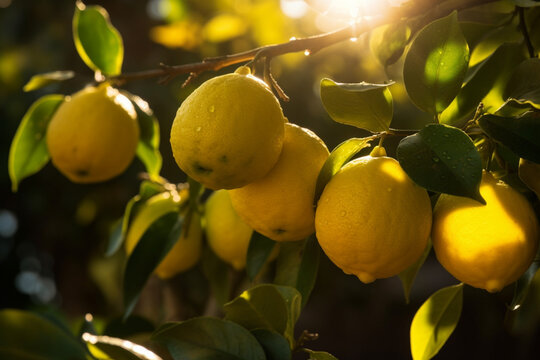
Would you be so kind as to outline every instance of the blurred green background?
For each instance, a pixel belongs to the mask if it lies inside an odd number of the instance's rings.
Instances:
[[[124,174],[106,183],[91,185],[73,185],[49,164],[40,172],[23,181],[17,193],[12,193],[7,168],[9,147],[20,120],[30,105],[41,96],[52,93],[71,94],[92,80],[93,75],[78,56],[73,43],[71,24],[75,3],[71,0],[0,0],[0,167],[5,170],[0,173],[0,306],[47,311],[60,314],[70,321],[78,321],[88,312],[98,319],[111,319],[121,315],[120,281],[122,270],[122,253],[110,259],[103,256],[111,225],[122,215],[125,204],[138,190],[143,165],[137,159]],[[108,0],[86,4],[100,4],[108,10],[113,24],[123,36],[125,51],[123,73],[156,68],[161,63],[171,65],[201,61],[205,57],[222,55],[328,31],[347,25],[349,15],[325,13],[324,2],[264,0]],[[432,254],[419,274],[411,294],[411,304],[406,306],[399,279],[392,278],[365,285],[353,277],[342,273],[322,255],[319,276],[311,298],[300,319],[297,329],[320,333],[320,338],[307,347],[328,351],[341,359],[399,359],[409,357],[409,326],[416,310],[427,297],[440,288],[457,282],[441,268]],[[320,79],[327,77],[339,82],[381,82],[400,79],[401,61],[386,71],[369,52],[369,37],[362,37],[332,46],[309,56],[300,53],[283,56],[272,61],[273,75],[292,100],[281,104],[289,121],[310,128],[324,140],[330,150],[347,138],[367,135],[361,130],[333,122],[325,112],[318,95]],[[504,321],[506,306],[513,296],[511,287],[496,295],[466,287],[463,314],[456,330],[437,358],[514,359],[537,359],[540,334],[538,302],[540,294],[534,290],[513,323]],[[197,268],[166,282],[152,279],[148,285],[149,296],[143,296],[137,312],[155,323],[165,320],[181,320],[204,312],[203,299],[208,293],[201,270]],[[164,161],[162,175],[172,182],[186,181],[173,160],[168,140],[170,127],[179,104],[197,85],[217,73],[207,72],[182,89],[183,77],[179,77],[165,85],[158,83],[158,79],[129,82],[122,87],[148,101],[161,125],[161,150]],[[391,87],[395,108],[392,128],[420,129],[429,119],[408,102],[404,88],[398,84]],[[75,79],[28,93],[21,89],[32,75],[56,70],[75,70]],[[390,139],[387,144],[390,154],[396,142]],[[234,71],[232,66],[218,73]]]

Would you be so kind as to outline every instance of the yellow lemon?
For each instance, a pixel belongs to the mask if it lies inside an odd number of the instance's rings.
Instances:
[[[435,253],[440,263],[457,279],[472,286],[494,292],[499,291],[505,286],[517,280],[526,270],[534,258],[538,244],[538,222],[531,206],[523,196],[504,183],[493,178],[491,174],[484,172],[479,192],[486,201],[486,206],[468,198],[442,194],[438,200],[434,210],[432,237]]]
[[[263,178],[241,188],[229,191],[233,207],[244,221],[255,230],[269,238],[276,241],[294,241],[303,239],[314,232],[314,208],[313,204],[316,181],[321,168],[330,154],[322,140],[309,130],[287,122],[285,126],[285,138],[282,152],[278,161],[272,170]]]
[[[206,225],[206,234],[209,245],[216,255],[224,261],[232,265],[236,270],[240,270],[245,267],[248,248],[253,231],[238,215],[232,206],[229,194],[227,190],[217,190],[208,199],[205,205]]]
[[[211,189],[238,188],[262,177],[274,166],[280,154],[283,142],[285,120],[278,101],[264,82],[246,72],[247,67],[241,67],[239,71],[210,79],[204,83],[185,99],[178,110],[172,126],[170,140],[173,154],[177,164],[186,174]]]
[[[348,163],[334,175],[325,188],[318,202],[315,221],[317,240],[328,257],[347,274],[354,274],[365,284],[380,278],[387,278],[398,274],[414,263],[422,254],[428,242],[432,220],[431,204],[426,190],[414,184],[395,159],[385,156],[384,148],[376,147],[371,154],[354,160]]]
[[[172,248],[156,269],[155,272],[159,277],[164,279],[169,278],[194,266],[200,258],[202,245],[202,230],[200,221],[200,217],[197,213],[193,213],[189,222],[184,224],[180,237]],[[125,248],[127,253],[130,254],[144,233],[152,223],[162,216],[170,212],[178,212],[180,206],[185,200],[186,193],[182,194],[184,196],[173,195],[167,191],[156,195],[149,199],[141,210],[135,214],[130,226],[126,237]]]
[[[57,169],[72,181],[78,183],[90,183],[108,180],[122,173],[128,166],[134,157],[139,137],[139,129],[135,109],[129,99],[107,84],[103,84],[98,87],[88,87],[65,99],[53,116],[47,130],[46,140],[52,162]]]

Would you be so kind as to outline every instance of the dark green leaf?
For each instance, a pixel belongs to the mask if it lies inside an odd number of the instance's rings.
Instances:
[[[276,273],[274,283],[281,285],[290,286],[297,289],[300,293],[302,297],[302,307],[305,306],[313,288],[317,277],[320,255],[320,248],[314,236],[311,236],[307,239],[302,241],[288,242],[280,244],[280,252],[277,260]]]
[[[370,49],[380,63],[385,67],[394,63],[401,57],[411,34],[411,28],[404,22],[398,22],[381,26],[373,30],[370,37]]]
[[[264,350],[266,356],[266,360],[291,360],[291,351],[289,347],[289,344],[285,338],[276,332],[265,329],[255,329],[251,331]]]
[[[482,116],[479,120],[479,124],[484,132],[496,141],[504,145],[521,157],[536,163],[540,163],[540,112],[528,112],[517,118],[509,118],[492,115],[488,115]]]
[[[183,218],[176,212],[169,212],[156,220],[145,232],[135,247],[127,262],[124,274],[124,305],[125,307],[124,318],[127,318],[131,313],[146,282],[154,270],[159,264],[174,245],[180,236],[182,230]]]
[[[86,359],[86,353],[82,344],[73,336],[43,317],[33,313],[25,311],[12,309],[2,309],[0,312],[0,358],[12,360],[48,360],[52,359],[59,360]]]
[[[112,359],[117,360],[161,360],[161,358],[151,351],[138,344],[136,344],[130,341],[119,338],[107,336],[97,336],[86,332],[81,338],[90,345],[93,345],[106,354]]]
[[[524,61],[516,67],[508,83],[504,93],[504,98],[512,98],[522,103],[526,102],[538,109],[540,109],[540,59],[536,58],[528,59]]]
[[[222,305],[230,299],[231,291],[231,278],[230,270],[227,264],[218,257],[208,246],[203,249],[202,262],[203,272],[209,283],[211,291],[216,300],[219,305]]]
[[[121,73],[124,51],[122,37],[115,27],[111,23],[107,11],[102,7],[97,5],[89,6],[84,5],[80,0],[76,2],[76,7],[73,19],[73,33],[75,45],[81,59],[94,71],[100,71],[106,75],[117,75]]]
[[[147,319],[140,316],[133,315],[128,318],[124,320],[123,318],[115,318],[108,322],[103,331],[103,334],[115,337],[123,338],[127,338],[141,333],[149,333],[154,332],[155,328],[154,324]]]
[[[253,335],[247,330],[234,322],[213,318],[201,317],[192,319],[179,323],[168,324],[162,329],[157,331],[153,336],[154,340],[166,346],[174,360],[265,360],[264,350]]]
[[[276,242],[255,231],[253,231],[250,241],[247,254],[246,270],[247,274],[252,281],[258,274],[268,259],[270,255],[276,246]]]
[[[325,162],[319,173],[316,184],[314,203],[316,205],[326,185],[335,174],[340,170],[342,166],[360,151],[368,146],[372,139],[366,138],[350,138],[337,146],[331,153]]]
[[[410,333],[411,351],[413,360],[427,360],[435,356],[445,343],[454,330],[459,320],[461,314],[463,297],[463,284],[447,287],[437,291],[419,308],[412,321]]]
[[[469,81],[463,86],[458,95],[452,102],[443,112],[440,118],[440,122],[448,125],[459,126],[463,125],[471,116],[481,101],[493,87],[500,80],[509,76],[508,72],[524,59],[524,55],[520,44],[504,44],[495,51],[491,56],[481,63],[476,71]]]
[[[74,71],[57,71],[35,75],[24,85],[23,90],[26,92],[28,92],[39,89],[53,83],[64,81],[73,78],[75,75]]]
[[[482,164],[480,156],[470,138],[462,130],[446,125],[432,124],[427,126],[415,135],[408,136],[400,141],[397,150],[397,157],[403,169],[415,183],[429,190],[454,195],[470,197],[480,202],[485,203],[479,192],[479,188],[482,174]]]
[[[519,309],[525,300],[526,298],[534,278],[536,274],[540,268],[540,249],[539,249],[533,262],[529,267],[527,271],[516,281],[515,286],[514,295],[511,303],[508,310],[514,311]]]
[[[419,108],[432,114],[439,114],[447,107],[459,92],[468,67],[469,51],[467,43],[461,31],[457,17],[457,12],[453,12],[451,15],[437,20],[429,24],[421,30],[413,41],[405,58],[403,73],[405,86],[410,98]]]
[[[407,305],[409,304],[410,298],[410,292],[418,272],[424,263],[428,256],[430,252],[432,245],[431,239],[427,245],[423,253],[419,259],[413,264],[399,274],[399,277],[402,283],[405,297]]]
[[[378,132],[388,130],[392,119],[393,111],[392,97],[388,87],[394,83],[384,84],[352,83],[337,83],[330,79],[325,78],[321,80],[321,87],[320,92],[323,105],[330,116],[336,122],[345,124],[368,130],[372,132]]]
[[[33,103],[24,116],[16,132],[10,147],[9,158],[9,173],[12,184],[12,191],[17,191],[19,183],[25,178],[37,172],[44,167],[50,158],[47,147],[46,140],[46,133],[48,125],[59,105],[63,102],[64,98],[62,95],[47,95]]]
[[[157,119],[154,115],[147,102],[141,98],[126,91],[122,91],[123,94],[130,99],[134,106],[137,113],[137,117],[140,131],[140,136],[136,152],[138,157],[143,163],[151,179],[157,179],[161,170],[162,164],[162,157],[159,150],[160,140],[160,136],[159,123]]]
[[[321,351],[315,351],[307,349],[304,348],[303,351],[308,353],[310,356],[308,360],[338,360],[336,357],[327,352]]]
[[[293,349],[295,345],[294,333],[295,325],[297,321],[300,316],[302,305],[302,296],[297,289],[289,286],[276,286],[277,292],[278,290],[285,301],[287,309],[287,317],[288,315],[287,327],[284,334],[285,337],[289,342],[291,349]]]

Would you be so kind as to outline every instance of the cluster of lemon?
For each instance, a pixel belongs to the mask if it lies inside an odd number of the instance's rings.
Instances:
[[[327,184],[315,209],[313,202],[317,177],[329,154],[324,142],[309,130],[289,123],[283,114],[279,102],[265,83],[251,75],[248,67],[240,67],[236,72],[210,79],[193,92],[179,108],[171,130],[171,146],[177,164],[186,174],[214,191],[205,204],[205,229],[209,245],[217,255],[237,269],[245,267],[247,250],[253,229],[275,241],[298,241],[315,232],[320,245],[328,257],[346,273],[355,275],[364,283],[396,275],[415,263],[421,256],[431,236],[437,258],[450,273],[464,283],[493,292],[518,279],[532,262],[538,246],[539,228],[535,213],[526,198],[485,171],[479,189],[487,205],[466,198],[441,194],[433,210],[427,191],[413,183],[395,159],[386,156],[384,148],[376,146],[371,153],[346,164]],[[135,150],[138,133],[133,108],[118,100],[120,95],[108,86],[84,90],[62,105],[51,122],[48,134],[48,143],[53,163],[72,180],[83,182],[115,176],[129,164]],[[200,216],[191,216],[181,238],[155,272],[162,277],[169,277],[192,266],[200,257],[202,232]],[[166,212],[179,209],[187,194],[163,193],[149,200],[147,206],[137,214],[129,233],[126,248],[131,251],[148,226]],[[65,114],[85,114],[90,112],[106,118],[111,131],[100,131],[97,137],[85,131],[86,122],[68,118]],[[129,144],[118,144],[118,148],[130,148],[112,156],[98,151],[108,142],[118,141],[114,133],[129,132]],[[78,137],[68,147],[58,137]],[[99,99],[106,105],[95,106]],[[85,153],[95,151],[92,157]]]

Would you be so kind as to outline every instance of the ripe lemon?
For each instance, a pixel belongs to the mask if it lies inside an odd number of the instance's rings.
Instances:
[[[232,206],[229,194],[227,190],[217,190],[208,199],[205,205],[206,225],[206,234],[209,245],[216,255],[224,261],[232,265],[236,270],[240,270],[244,268],[246,264],[246,258],[249,244],[253,231],[238,215]]]
[[[435,253],[440,263],[457,279],[472,286],[485,289],[491,292],[496,292],[519,278],[526,270],[534,258],[538,244],[538,222],[531,206],[523,196],[503,182],[495,180],[491,174],[484,172],[479,192],[486,201],[486,206],[468,198],[442,194],[438,200],[434,210],[432,237]]]
[[[173,155],[179,167],[189,176],[211,189],[238,188],[262,177],[274,166],[280,154],[283,142],[285,120],[278,101],[264,82],[246,72],[247,67],[241,67],[237,72],[213,78],[204,83],[185,99],[178,110],[172,126],[170,139]]]
[[[169,278],[190,268],[197,263],[201,255],[202,239],[202,233],[200,217],[197,213],[193,213],[189,223],[185,223],[180,237],[172,248],[155,270],[156,274],[163,279]],[[168,192],[164,192],[156,195],[149,199],[144,206],[134,217],[128,231],[126,238],[125,247],[127,254],[131,254],[136,245],[145,232],[152,223],[162,216],[170,212],[179,211],[179,207],[185,200],[185,196],[174,196]]]
[[[314,232],[314,210],[313,201],[317,177],[329,153],[322,140],[309,130],[287,122],[285,126],[285,138],[282,152],[278,161],[272,170],[263,178],[241,188],[229,191],[233,207],[244,221],[255,230],[269,238],[276,241],[294,241],[303,239]]]
[[[398,274],[414,263],[422,254],[427,244],[432,222],[432,213],[430,200],[426,191],[412,182],[396,160],[385,156],[384,148],[376,147],[371,154],[351,161],[335,174],[326,186],[318,202],[315,221],[317,240],[328,257],[347,274],[353,274],[366,284],[380,278],[387,278]]]
[[[139,137],[139,128],[135,109],[129,99],[107,84],[103,84],[97,87],[88,87],[65,99],[52,118],[47,130],[46,140],[52,162],[57,169],[72,181],[76,183],[90,183],[108,180],[122,173],[128,166],[134,157]]]

